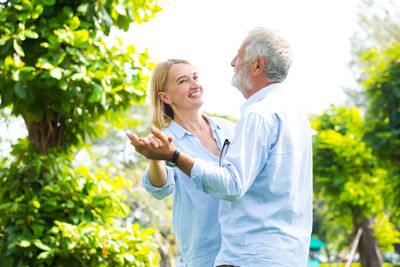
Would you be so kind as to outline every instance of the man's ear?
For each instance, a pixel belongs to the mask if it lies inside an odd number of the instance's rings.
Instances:
[[[158,92],[157,95],[159,99],[165,103],[170,105],[171,103],[171,101],[170,101],[167,93],[165,92]]]
[[[262,56],[258,56],[255,61],[255,63],[254,61],[255,66],[254,70],[256,74],[263,73],[265,68],[265,62],[263,57]]]

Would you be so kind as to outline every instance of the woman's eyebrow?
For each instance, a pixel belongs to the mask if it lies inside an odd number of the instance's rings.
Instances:
[[[186,76],[187,75],[183,75],[179,77],[175,80],[178,81],[182,78],[185,78]]]

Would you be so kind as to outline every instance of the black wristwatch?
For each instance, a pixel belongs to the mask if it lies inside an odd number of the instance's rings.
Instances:
[[[166,165],[170,167],[175,167],[177,163],[177,160],[179,156],[180,152],[178,148],[177,147],[173,154],[170,160],[166,161]]]

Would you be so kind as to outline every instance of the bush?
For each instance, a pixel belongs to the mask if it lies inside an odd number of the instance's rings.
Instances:
[[[110,177],[109,173],[98,169],[96,173],[90,173],[86,167],[73,168],[71,164],[72,154],[62,154],[51,151],[45,155],[38,155],[33,148],[28,146],[27,140],[23,140],[14,146],[12,154],[15,158],[7,168],[8,159],[3,160],[0,169],[0,234],[0,266],[149,266],[158,264],[159,256],[152,238],[153,229],[139,230],[139,225],[128,225],[122,220],[128,213],[129,207],[122,202],[124,196],[118,191],[125,186],[125,180],[121,177]]]

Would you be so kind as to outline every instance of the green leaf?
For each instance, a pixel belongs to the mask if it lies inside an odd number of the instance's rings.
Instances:
[[[21,80],[26,80],[28,81],[34,79],[36,75],[32,73],[36,70],[34,67],[30,66],[25,66],[21,69],[20,74],[20,76]]]
[[[16,10],[20,11],[23,10],[23,9],[22,5],[20,5],[14,4],[13,6]]]
[[[73,30],[77,30],[75,29],[79,28],[80,24],[80,21],[78,17],[74,16],[71,21],[69,25],[72,31]]]
[[[12,39],[10,39],[1,47],[0,51],[0,55],[2,55],[10,53],[10,49],[11,49],[13,43]]]
[[[0,39],[0,46],[2,46],[11,38],[7,36],[6,36],[2,36]]]
[[[32,204],[35,208],[39,209],[40,207],[40,202],[37,200],[32,200]]]
[[[103,90],[100,84],[94,83],[94,89],[92,93],[89,98],[89,102],[92,103],[96,102],[100,102],[101,100]]]
[[[22,82],[17,82],[15,86],[15,92],[18,97],[22,99],[26,99],[26,88],[23,84]]]
[[[83,3],[85,4],[81,4],[77,9],[77,11],[84,14],[87,13],[88,9],[88,3]]]
[[[18,44],[16,39],[14,39],[13,42],[13,46],[15,50],[16,53],[20,56],[24,57],[25,55],[23,50],[21,46]]]
[[[70,200],[67,200],[66,205],[66,207],[71,209],[72,208],[74,207],[74,202]]]
[[[17,245],[21,247],[29,247],[31,246],[31,242],[28,240],[22,240],[18,242]]]
[[[117,22],[118,26],[126,32],[130,29],[129,28],[131,21],[125,16],[118,16]]]
[[[66,112],[70,112],[72,108],[72,104],[66,101],[61,101],[61,106],[63,111]]]
[[[86,29],[82,29],[84,30],[75,31],[75,36],[74,41],[75,45],[79,47],[87,43],[89,39],[89,33]]]
[[[18,18],[19,21],[23,21],[23,22],[25,21],[31,16],[29,12],[26,12],[18,14],[17,18]]]
[[[51,252],[49,251],[45,251],[41,253],[40,253],[37,258],[38,259],[44,259],[48,258],[51,254]]]
[[[26,30],[24,34],[27,38],[36,39],[39,37],[38,33],[35,32],[31,30]]]
[[[50,76],[58,80],[60,80],[62,77],[62,69],[59,68],[55,68],[50,71]]]
[[[51,250],[51,248],[43,243],[42,242],[42,241],[38,239],[34,241],[34,245],[39,248],[43,250],[47,251]]]
[[[94,74],[94,77],[99,80],[101,81],[102,80],[106,77],[106,72],[100,70],[96,70]]]
[[[132,263],[135,259],[135,257],[130,253],[126,253],[124,256],[124,257],[128,262]]]
[[[56,0],[41,0],[42,3],[46,6],[51,6],[55,4]]]
[[[40,237],[44,230],[44,226],[36,224],[31,224],[31,227],[33,231],[33,235],[35,239],[36,238]]]
[[[39,18],[39,17],[42,13],[44,8],[43,7],[43,6],[39,4],[39,6],[38,4],[32,12],[32,18],[35,19]]]

